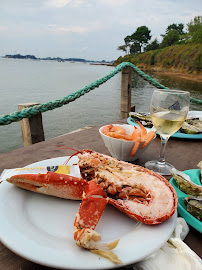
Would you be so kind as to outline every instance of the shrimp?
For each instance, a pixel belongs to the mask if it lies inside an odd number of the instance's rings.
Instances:
[[[115,133],[119,135],[126,135],[126,131],[123,127],[119,126],[115,126],[111,124],[112,125],[105,126],[103,130],[103,134],[108,135],[106,136],[111,136],[109,135],[107,134],[114,133]]]
[[[155,131],[151,131],[147,132],[147,131],[143,125],[138,121],[139,126],[141,131],[141,142],[144,142],[141,147],[140,149],[144,148],[146,146],[152,141],[155,136],[156,132]]]
[[[127,134],[125,129],[123,127],[119,126],[115,126],[111,124],[104,127],[103,131],[101,132],[107,136],[118,139],[129,141],[135,141],[134,145],[132,148],[131,153],[131,157],[133,157],[137,151],[140,146],[140,150],[141,149],[147,146],[154,138],[156,133],[153,131],[147,132],[147,131],[143,125],[139,122],[138,121],[139,127],[134,126],[134,130],[135,129],[131,135]]]
[[[123,127],[119,126],[115,126],[111,124],[112,125],[105,126],[102,132],[104,134],[110,137],[118,139],[126,140],[130,141],[134,139],[131,138],[131,135],[126,134],[126,130]]]
[[[135,143],[131,151],[131,157],[132,157],[134,156],[136,152],[139,147],[141,140],[141,134],[140,130],[136,127],[134,125],[134,129],[135,129],[132,134],[131,136],[132,138],[135,142]]]

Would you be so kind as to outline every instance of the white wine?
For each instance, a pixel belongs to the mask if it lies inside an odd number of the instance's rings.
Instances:
[[[171,170],[174,166],[166,162],[165,161],[165,150],[167,142],[170,136],[180,129],[183,123],[189,110],[190,96],[189,92],[175,90],[169,89],[155,89],[152,96],[150,107],[150,113],[152,122],[154,126],[158,132],[161,138],[161,149],[160,154],[158,160],[149,161],[145,163],[145,167],[158,173],[162,175],[171,175]]]
[[[185,121],[186,115],[179,114],[179,111],[164,111],[162,112],[156,112],[152,114],[151,115],[152,122],[154,126],[160,135],[169,137],[177,131],[178,131],[184,122]]]

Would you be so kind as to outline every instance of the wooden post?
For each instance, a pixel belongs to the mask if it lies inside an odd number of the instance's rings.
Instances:
[[[122,70],[121,92],[121,119],[123,119],[128,118],[131,107],[131,95],[132,77],[132,68],[130,67],[128,67]]]
[[[43,126],[42,119],[42,115],[40,112],[39,114],[32,116],[29,118],[25,118],[20,121],[21,127],[22,137],[24,146],[26,146],[40,142],[45,140]],[[30,107],[37,105],[40,105],[37,103],[27,103],[23,104],[19,104],[18,106],[18,110],[21,110],[25,108]]]

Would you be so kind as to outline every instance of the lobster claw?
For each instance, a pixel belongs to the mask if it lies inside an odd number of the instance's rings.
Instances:
[[[94,180],[90,181],[86,193],[83,193],[82,200],[79,213],[80,213],[80,217],[83,221],[84,224],[92,229],[94,229],[98,222],[108,202],[106,193],[103,190]]]
[[[113,262],[118,264],[122,264],[122,261],[118,258],[119,257],[110,250],[114,249],[118,245],[119,239],[107,244],[98,242],[101,240],[101,235],[94,230],[108,202],[108,199],[106,194],[100,186],[96,182],[96,180],[90,180],[88,188],[86,192],[87,193],[83,193],[82,202],[80,206],[79,211],[76,215],[74,226],[74,239],[77,245],[90,250],[91,252],[103,257],[105,257]]]
[[[67,199],[80,200],[81,200],[83,192],[87,190],[88,186],[88,182],[85,180],[81,178],[77,178],[69,175],[60,174],[52,172],[48,172],[47,174],[24,174],[12,176],[11,178],[7,179],[7,181],[21,188],[40,193],[54,196]]]
[[[96,246],[95,242],[101,240],[101,235],[94,231],[94,230],[107,204],[108,200],[106,194],[102,189],[96,182],[92,180],[89,184],[87,191],[83,194],[82,201],[81,206],[80,204],[79,212],[77,213],[74,225],[74,238],[77,244],[78,245],[88,249],[98,249],[94,247]]]

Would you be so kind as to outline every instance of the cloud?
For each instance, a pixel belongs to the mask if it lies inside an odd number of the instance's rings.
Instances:
[[[49,24],[48,27],[50,29],[54,32],[58,33],[67,32],[80,33],[84,33],[89,31],[88,28],[87,28],[80,26],[59,26],[55,24]]]
[[[55,7],[57,8],[61,8],[69,4],[72,0],[47,0],[49,1],[45,2],[45,6]]]
[[[99,25],[95,23],[96,24],[91,24],[87,26],[73,25],[68,26],[62,25],[53,24],[49,24],[48,27],[52,32],[60,34],[61,33],[65,33],[69,32],[74,33],[84,33],[91,32],[95,30],[99,29]]]
[[[89,47],[87,46],[84,47],[79,50],[82,52],[83,52],[87,50],[88,50]]]
[[[102,4],[111,6],[115,7],[119,7],[124,5],[127,4],[128,0],[100,0],[100,1]]]
[[[123,44],[125,37],[135,32],[138,27],[145,25],[151,30],[152,40],[157,37],[160,41],[161,35],[165,33],[167,26],[173,23],[183,23],[185,28],[187,24],[197,15],[202,15],[201,6],[201,0],[195,0],[191,2],[190,0],[146,0],[142,1],[136,0],[28,0],[0,0],[1,4],[0,13],[0,35],[1,37],[0,50],[5,52],[5,54],[11,54],[17,50],[22,53],[27,48],[33,55],[35,51],[39,57],[50,56],[72,57],[72,55],[88,59],[106,59],[110,60],[119,57],[121,52],[117,50],[117,47]]]
[[[0,25],[0,33],[1,31],[5,31],[9,28],[6,26]]]
[[[62,8],[66,6],[72,4],[70,5],[74,7],[78,7],[82,4],[83,4],[84,1],[82,0],[49,0],[45,2],[45,6],[53,7],[58,8]]]

